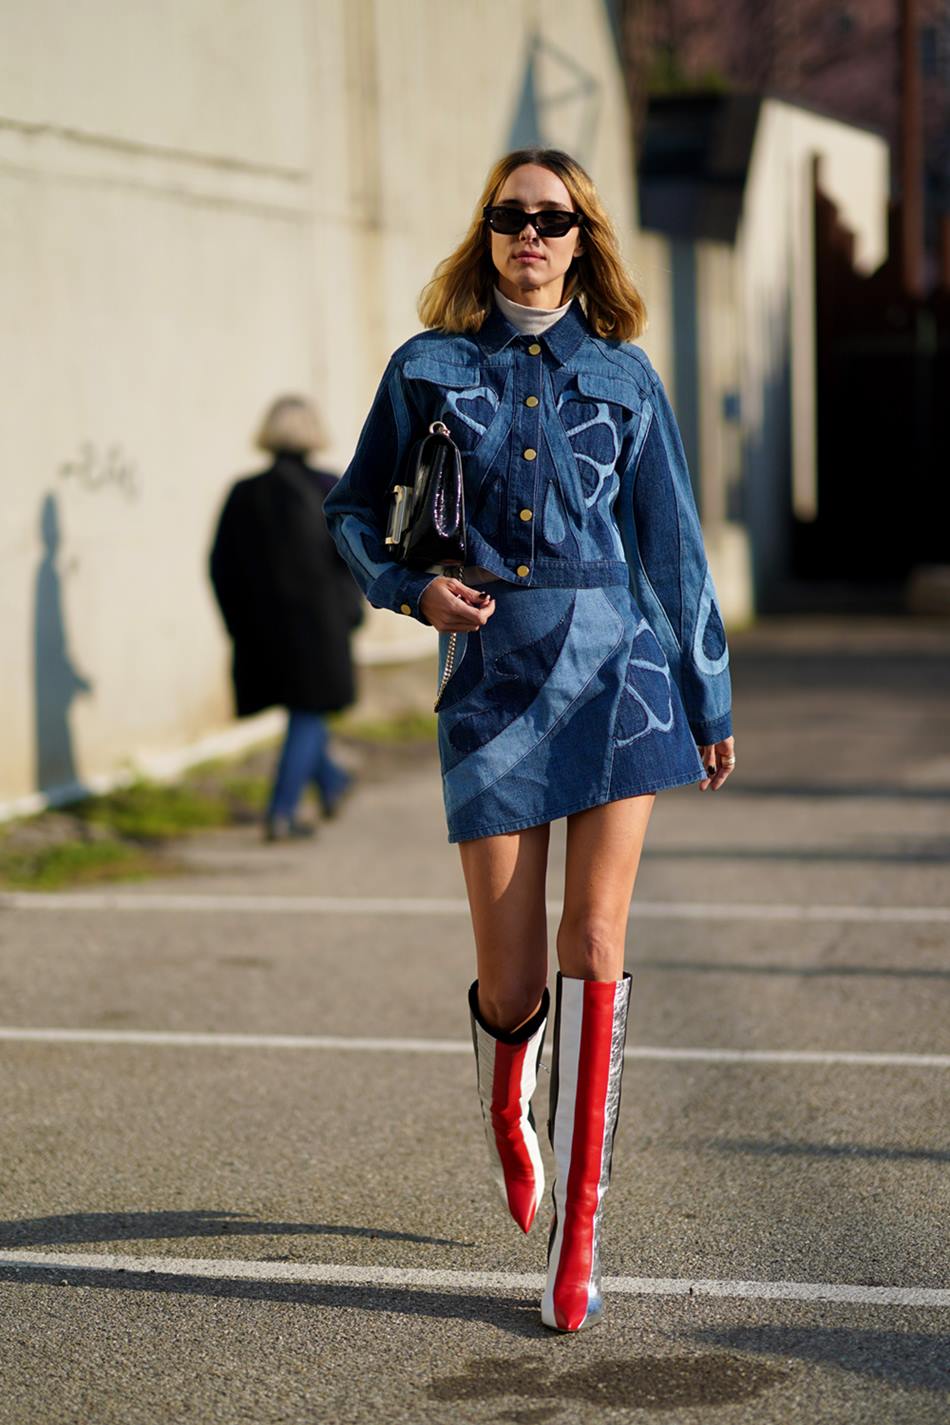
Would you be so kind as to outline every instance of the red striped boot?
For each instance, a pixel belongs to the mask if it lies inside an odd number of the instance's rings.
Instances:
[[[617,982],[594,982],[558,975],[549,1125],[549,1134],[555,1157],[554,1216],[549,1240],[547,1281],[541,1305],[542,1323],[553,1329],[571,1333],[597,1323],[603,1315],[600,1274],[600,1242],[603,1207],[610,1176],[613,1144],[619,1107],[630,983],[629,973]]]
[[[530,1099],[535,1089],[549,1006],[549,994],[546,988],[539,1009],[529,1021],[511,1034],[489,1029],[478,1011],[477,981],[470,987],[469,1002],[477,1066],[478,1088],[489,1151],[492,1174],[504,1202],[518,1226],[527,1234],[531,1226],[544,1190],[544,1173]]]

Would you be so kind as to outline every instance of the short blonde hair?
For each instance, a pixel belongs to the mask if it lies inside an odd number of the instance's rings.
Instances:
[[[328,443],[324,426],[313,402],[306,397],[295,395],[284,395],[273,401],[264,418],[254,441],[258,448],[272,454],[287,451],[303,454],[324,448]]]
[[[634,340],[647,328],[646,307],[621,256],[618,237],[589,174],[570,155],[556,149],[530,148],[513,151],[497,161],[489,174],[465,238],[455,251],[442,261],[417,302],[420,319],[426,327],[458,332],[477,332],[493,308],[493,288],[499,278],[492,261],[482,209],[487,204],[494,203],[509,175],[527,163],[546,168],[563,181],[575,208],[585,216],[582,233],[585,252],[575,258],[565,278],[562,301],[578,295],[595,335],[625,341]]]

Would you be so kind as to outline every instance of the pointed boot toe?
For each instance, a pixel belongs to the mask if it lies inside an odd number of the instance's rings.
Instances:
[[[516,1224],[525,1233],[529,1232],[544,1192],[544,1172],[534,1117],[529,1102],[535,1089],[548,1012],[549,995],[546,989],[538,1012],[523,1026],[512,1034],[500,1034],[485,1023],[478,1010],[477,981],[470,987],[469,998],[473,1039],[477,1063],[478,1087],[492,1174],[502,1200]]]

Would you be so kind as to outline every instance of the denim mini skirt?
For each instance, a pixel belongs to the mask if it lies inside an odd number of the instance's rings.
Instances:
[[[495,611],[480,631],[458,634],[454,669],[439,707],[438,727],[444,801],[450,842],[465,841],[539,825],[605,803],[697,781],[705,775],[677,688],[657,639],[626,585],[597,588],[525,587],[494,580]],[[444,666],[450,636],[440,634],[440,666]]]

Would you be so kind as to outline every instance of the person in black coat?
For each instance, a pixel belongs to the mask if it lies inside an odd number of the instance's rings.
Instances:
[[[276,705],[288,709],[288,725],[267,812],[265,832],[269,840],[310,833],[313,828],[297,819],[297,807],[308,780],[314,783],[325,815],[333,816],[348,788],[351,777],[330,758],[324,714],[350,706],[356,697],[349,637],[362,618],[362,597],[330,538],[323,512],[323,501],[336,478],[307,464],[307,454],[324,444],[316,412],[304,397],[282,397],[270,407],[257,438],[258,446],[275,457],[266,471],[237,481],[230,490],[220,516],[210,558],[211,581],[234,649],[232,669],[237,716],[244,717]]]

